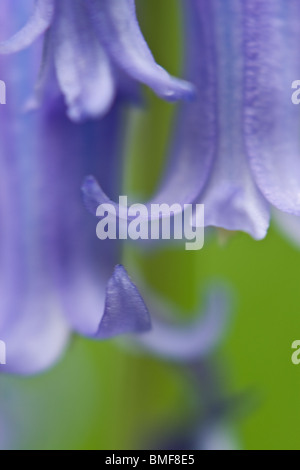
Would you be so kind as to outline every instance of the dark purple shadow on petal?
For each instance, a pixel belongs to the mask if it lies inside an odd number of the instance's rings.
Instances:
[[[98,332],[96,337],[100,339],[104,339],[113,337],[119,335],[145,332],[151,330],[151,323],[149,313],[141,296],[138,290],[129,277],[123,266],[117,265],[112,276],[107,283],[104,314],[100,323]]]
[[[45,186],[43,199],[44,213],[44,225],[50,244],[47,254],[52,271],[62,297],[64,309],[68,322],[77,333],[90,337],[95,337],[104,310],[105,290],[107,281],[120,259],[121,244],[116,240],[99,240],[96,235],[95,221],[85,209],[80,196],[80,185],[85,174],[91,172],[95,173],[108,193],[113,197],[118,192],[121,169],[119,151],[123,141],[123,106],[117,102],[110,113],[103,119],[76,125],[66,118],[65,109],[61,104],[54,109],[45,117],[41,116],[43,128],[40,145],[40,160],[44,166],[42,172]],[[55,190],[52,188],[55,181]]]

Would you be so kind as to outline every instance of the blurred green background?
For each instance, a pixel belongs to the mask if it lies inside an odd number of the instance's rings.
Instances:
[[[300,418],[300,367],[291,363],[291,343],[300,337],[299,277],[300,253],[276,232],[276,228],[272,227],[266,239],[260,243],[243,234],[232,234],[225,243],[220,241],[220,234],[212,235],[200,252],[188,252],[172,248],[149,254],[130,248],[125,253],[125,265],[129,266],[134,258],[151,287],[185,309],[194,308],[203,284],[208,280],[223,279],[232,286],[235,292],[235,302],[228,334],[211,359],[221,371],[226,396],[246,396],[242,411],[233,414],[231,422],[239,446],[244,449],[300,449],[300,437],[298,429]],[[160,427],[175,422],[179,424],[191,411],[194,405],[190,384],[181,370],[174,365],[143,355],[131,352],[118,340],[98,343],[75,337],[61,362],[48,372],[32,378],[1,377],[0,388],[1,408],[5,407],[10,426],[5,432],[18,448],[37,449],[136,449],[143,446]],[[156,185],[167,154],[171,121],[177,106],[165,104],[146,90],[146,107],[131,112],[129,137],[126,146],[126,169],[123,187],[129,192],[144,197],[150,195]],[[146,38],[158,62],[175,75],[182,75],[182,56],[181,17],[177,0],[137,0],[139,18]]]

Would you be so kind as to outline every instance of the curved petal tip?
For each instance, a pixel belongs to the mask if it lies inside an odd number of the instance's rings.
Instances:
[[[147,351],[153,354],[166,359],[179,362],[191,361],[206,356],[213,350],[224,335],[227,328],[229,313],[231,309],[230,294],[227,289],[221,286],[218,287],[214,286],[206,291],[204,312],[198,315],[194,321],[184,325],[178,325],[163,323],[158,320],[153,323],[152,331],[136,340]],[[166,316],[170,317],[169,312]]]
[[[117,265],[114,270],[113,274],[107,283],[104,313],[100,323],[96,337],[100,339],[107,339],[118,335],[142,333],[151,330],[151,323],[148,310],[138,290],[129,277],[127,272],[122,265]]]
[[[89,175],[84,180],[81,189],[82,194],[84,203],[87,209],[92,215],[96,216],[97,209],[99,205],[105,202],[110,202],[100,186],[97,181],[93,176]]]
[[[37,0],[36,2],[34,11],[31,17],[25,26],[13,36],[9,39],[0,43],[0,54],[10,54],[18,52],[29,46],[41,35],[49,28],[53,18],[55,5],[54,0]]]

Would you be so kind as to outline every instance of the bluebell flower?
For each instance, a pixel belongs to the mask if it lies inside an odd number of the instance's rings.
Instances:
[[[49,366],[60,357],[66,346],[70,333],[74,332],[95,339],[105,339],[122,334],[144,334],[134,341],[140,346],[157,354],[178,358],[192,357],[206,354],[218,340],[222,331],[228,308],[224,296],[216,289],[210,293],[207,307],[196,313],[204,318],[195,321],[191,327],[183,325],[168,327],[174,321],[169,313],[163,321],[164,310],[160,302],[152,306],[155,296],[149,295],[151,315],[138,289],[125,270],[119,263],[121,259],[121,244],[116,240],[101,241],[96,238],[95,219],[88,214],[80,196],[80,183],[86,173],[93,172],[109,194],[114,195],[118,189],[119,152],[121,147],[122,103],[117,102],[106,118],[79,125],[73,123],[66,117],[63,102],[59,102],[47,109],[43,106],[39,112],[23,116],[18,122],[18,134],[12,133],[6,142],[9,147],[0,150],[1,173],[3,177],[1,188],[1,216],[5,222],[1,240],[0,285],[0,338],[7,343],[7,364],[0,367],[1,371],[22,374],[36,373]],[[153,323],[153,331],[147,333]]]
[[[18,118],[17,133],[12,132],[0,152],[1,173],[3,177],[1,188],[1,216],[5,222],[0,247],[3,254],[0,261],[1,295],[0,338],[7,343],[7,364],[0,367],[3,372],[26,374],[38,372],[49,366],[62,355],[71,331],[95,339],[105,339],[122,334],[144,334],[135,341],[138,345],[159,355],[183,358],[205,355],[218,340],[222,331],[228,308],[224,297],[217,288],[210,293],[207,306],[196,313],[204,319],[196,320],[191,327],[181,325],[168,327],[173,321],[169,313],[163,322],[164,310],[160,302],[152,306],[153,296],[149,295],[151,315],[137,287],[120,264],[122,247],[117,240],[99,241],[96,236],[95,219],[87,212],[80,195],[80,184],[85,174],[91,172],[96,175],[108,194],[113,196],[118,192],[120,167],[119,162],[119,153],[122,146],[122,103],[117,101],[108,116],[102,119],[78,125],[73,123],[66,117],[63,102],[59,101],[48,107],[43,106],[38,112]],[[147,333],[153,323],[152,333]]]
[[[0,54],[9,54],[25,49],[44,33],[44,51],[40,77],[38,82],[35,102],[40,99],[46,87],[54,87],[54,75],[63,94],[68,108],[68,114],[71,119],[77,121],[87,118],[103,116],[112,107],[118,88],[132,88],[131,81],[136,80],[146,84],[153,89],[158,96],[169,101],[175,101],[182,98],[189,99],[194,93],[193,87],[188,83],[172,77],[161,67],[157,65],[141,33],[136,16],[134,0],[36,0],[33,14],[24,28],[6,41],[0,44]]]
[[[26,75],[22,78],[15,68],[16,64],[14,60],[2,57],[0,61],[1,79],[7,83],[7,104],[0,107],[0,126],[1,130],[0,149],[1,186],[0,193],[1,240],[0,247],[1,256],[0,267],[0,339],[6,342],[7,365],[0,366],[1,371],[29,372],[42,369],[54,361],[63,351],[69,336],[69,328],[65,319],[60,313],[57,300],[56,290],[45,268],[49,264],[48,245],[45,235],[44,216],[39,178],[35,173],[40,168],[31,145],[33,143],[29,119],[15,119],[19,103],[24,98],[23,94]],[[5,33],[12,23],[8,3],[4,3],[1,18],[1,32]],[[29,203],[30,193],[35,195]]]
[[[96,239],[94,222],[87,212],[80,198],[80,183],[86,171],[93,169],[99,176],[104,174],[107,190],[111,189],[116,179],[113,157],[121,140],[114,138],[115,129],[119,130],[118,109],[113,110],[107,118],[79,127],[66,118],[63,103],[57,103],[56,106],[17,119],[17,126],[13,129],[11,119],[5,127],[7,132],[0,149],[1,183],[0,209],[2,222],[0,276],[0,339],[6,343],[7,356],[6,365],[0,366],[2,371],[24,374],[37,372],[51,365],[62,354],[71,332],[75,331],[86,336],[102,339],[121,334],[142,332],[150,328],[150,320],[147,308],[124,268],[118,264],[119,251],[113,240],[109,245]],[[6,117],[10,108],[7,104]]]
[[[299,108],[291,103],[291,85],[300,73],[300,64],[298,56],[300,3],[296,0],[287,1],[281,0],[238,0],[222,1],[188,0],[185,5],[187,15],[188,55],[189,59],[187,76],[197,87],[199,94],[197,102],[182,106],[174,148],[172,173],[169,178],[170,187],[178,181],[177,173],[181,172],[182,184],[189,188],[188,198],[194,197],[205,204],[206,224],[231,230],[240,230],[248,233],[256,239],[264,238],[269,225],[270,207],[274,206],[280,210],[300,216],[300,169]]]
[[[7,82],[9,92],[7,104],[0,108],[1,135],[0,144],[0,217],[1,221],[0,260],[0,339],[6,343],[6,365],[0,365],[1,372],[24,374],[36,373],[50,366],[62,356],[72,331],[93,339],[105,339],[120,335],[145,333],[151,329],[151,319],[154,327],[150,335],[136,342],[144,348],[172,356],[204,355],[218,339],[227,311],[227,303],[219,301],[218,289],[209,295],[207,314],[202,321],[196,322],[196,329],[166,328],[172,322],[170,315],[162,321],[163,308],[160,303],[151,309],[151,318],[145,302],[133,280],[122,265],[122,245],[116,240],[101,241],[97,239],[95,219],[88,213],[81,198],[80,187],[85,175],[94,174],[110,197],[115,198],[119,192],[122,170],[121,157],[124,141],[127,110],[123,99],[117,95],[110,112],[105,117],[78,124],[67,118],[63,101],[60,96],[43,102],[36,112],[23,113],[23,106],[35,73],[35,51],[30,50],[18,56],[0,56],[1,78]],[[27,65],[20,75],[21,64]]]
[[[64,104],[60,98],[45,102],[36,113],[23,113],[23,105],[35,73],[35,52],[19,57],[0,57],[1,78],[8,84],[8,103],[0,108],[1,135],[0,144],[0,165],[1,171],[0,206],[1,230],[0,253],[0,339],[6,343],[6,365],[0,365],[1,372],[24,374],[36,373],[50,366],[62,355],[72,331],[96,338],[106,338],[116,335],[143,331],[150,328],[149,314],[140,295],[123,267],[118,264],[118,250],[113,241],[110,245],[97,243],[94,224],[83,205],[80,196],[80,185],[85,174],[92,171],[96,173],[109,193],[114,195],[120,178],[119,151],[122,145],[122,103],[117,99],[108,117],[77,126],[66,117]],[[4,32],[11,27],[11,15],[7,14],[6,19],[2,24]],[[18,71],[23,62],[27,65],[22,74]],[[6,13],[10,13],[10,5],[6,3]]]
[[[265,237],[269,224],[271,206],[299,217],[300,213],[300,170],[299,107],[292,103],[292,83],[299,77],[300,65],[298,54],[298,45],[300,37],[299,17],[300,7],[298,0],[227,0],[188,0],[183,2],[186,15],[186,75],[188,80],[196,85],[197,99],[193,102],[182,104],[178,115],[169,163],[160,189],[151,202],[160,202],[184,204],[193,202],[205,203],[205,225],[219,227],[232,231],[245,231],[257,240]],[[89,180],[85,187],[87,200],[101,201],[104,197],[96,182]]]

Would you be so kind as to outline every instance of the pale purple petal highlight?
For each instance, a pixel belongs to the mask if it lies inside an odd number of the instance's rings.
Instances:
[[[300,69],[300,56],[298,52],[300,37],[300,4],[298,0],[247,0],[243,2],[245,39],[244,49],[245,65],[245,120],[246,146],[250,159],[251,168],[260,189],[267,200],[278,209],[300,216],[300,108],[292,103],[292,82],[299,79]]]
[[[0,43],[0,54],[12,54],[24,49],[30,45],[49,28],[53,17],[55,5],[55,0],[36,0],[34,11],[31,17],[26,25],[10,39]]]
[[[217,118],[216,156],[213,170],[199,201],[205,205],[205,225],[220,227],[230,230],[239,230],[247,232],[256,239],[260,239],[265,236],[269,225],[269,207],[253,180],[244,144],[243,113],[244,82],[243,77],[244,72],[243,51],[243,12],[241,2],[237,0],[226,2],[219,0],[212,0],[211,4],[213,21],[211,26],[214,30],[216,59],[214,72],[215,74],[217,102],[215,111]],[[194,60],[202,60],[199,51]],[[201,18],[203,11],[199,11],[198,26]],[[204,2],[198,0],[199,6]]]
[[[0,365],[0,372],[17,374],[22,375],[36,374],[46,369],[51,366],[61,357],[67,346],[70,334],[70,330],[63,316],[62,307],[56,296],[57,292],[53,291],[49,296],[49,288],[44,292],[37,292],[30,294],[20,307],[22,309],[20,317],[17,316],[1,333],[1,338],[6,344],[6,365]]]
[[[85,8],[79,0],[65,0],[57,5],[56,12],[49,39],[53,52],[58,81],[65,98],[70,119],[76,121],[103,116],[112,106],[115,96],[115,84],[112,69],[106,54],[95,35]]]
[[[273,217],[276,225],[279,231],[296,247],[300,250],[300,217],[276,210],[273,210]]]
[[[179,99],[189,99],[193,97],[195,92],[194,87],[189,83],[172,77],[162,68],[155,61],[140,30],[136,16],[135,5],[134,0],[87,0],[86,4],[89,10],[99,38],[109,53],[113,61],[131,77],[146,84],[150,87],[162,98],[171,101],[175,101]]]
[[[180,323],[174,324],[174,314],[175,308],[171,308],[158,302],[152,307],[150,298],[149,303],[151,312],[152,324],[152,330],[138,338],[137,341],[146,351],[163,358],[174,361],[187,361],[203,357],[207,355],[214,349],[225,333],[228,322],[230,303],[227,290],[218,286],[214,286],[207,291],[205,298],[204,307],[202,311],[198,311],[195,319],[185,323]],[[159,316],[165,316],[169,321],[159,320]]]

